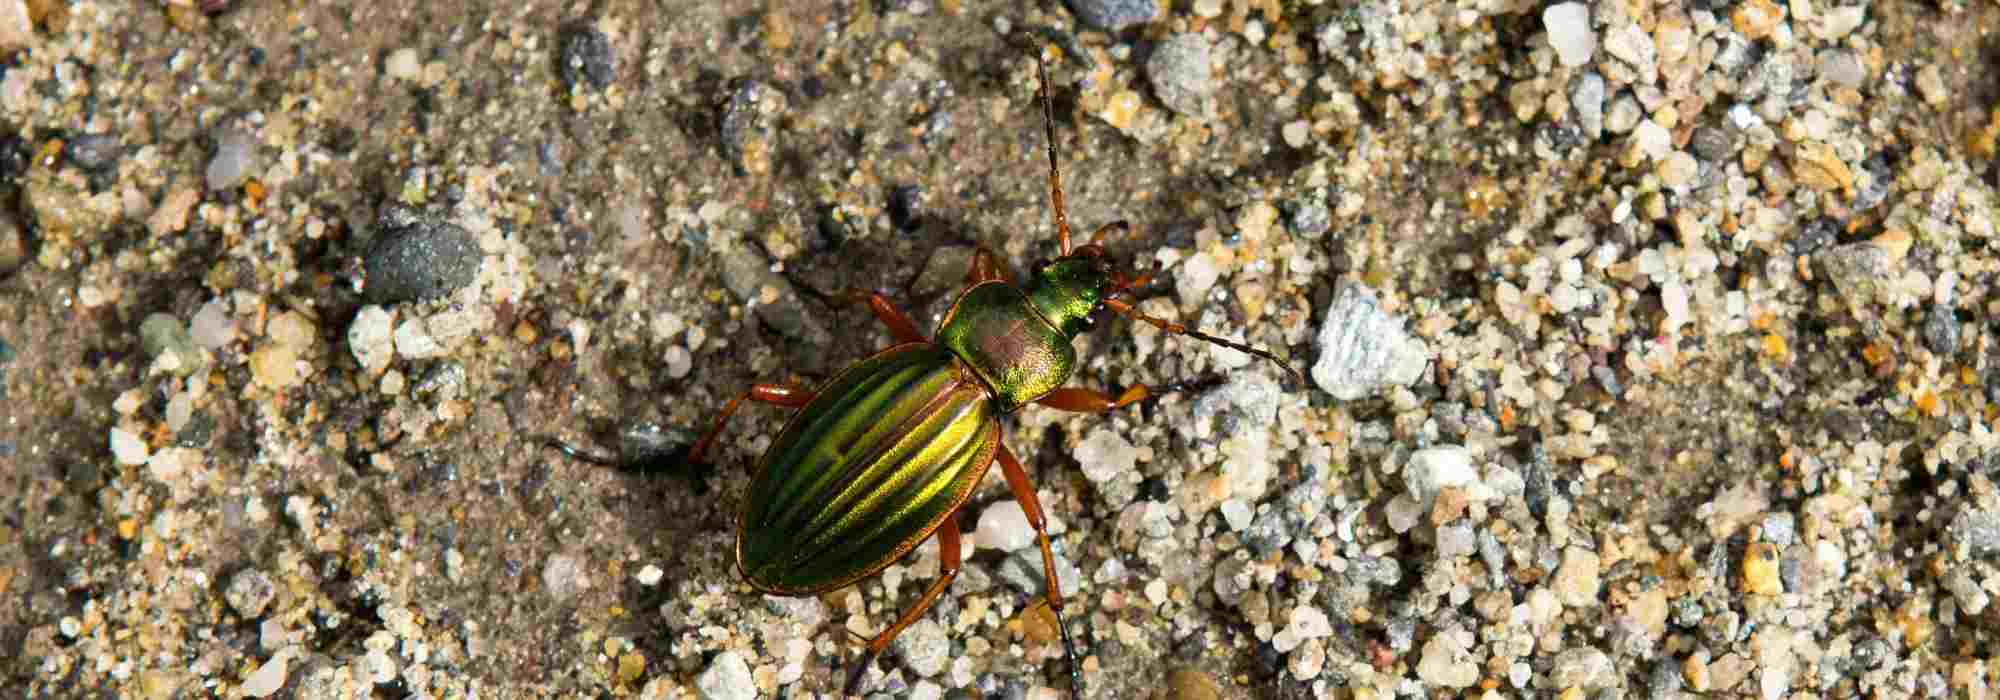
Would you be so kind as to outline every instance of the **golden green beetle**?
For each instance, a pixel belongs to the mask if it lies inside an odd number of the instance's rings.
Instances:
[[[1261,357],[1297,374],[1271,353],[1140,314],[1123,297],[1149,279],[1115,272],[1100,242],[1107,233],[1127,228],[1121,221],[1100,228],[1087,243],[1073,248],[1063,200],[1045,70],[1037,60],[1048,147],[1050,195],[1061,257],[1040,267],[1025,287],[1013,285],[996,256],[981,248],[972,261],[967,284],[938,325],[935,340],[924,337],[910,318],[879,293],[849,291],[842,300],[866,303],[898,343],[835,374],[815,391],[777,384],[757,384],[730,401],[689,455],[698,464],[744,399],[799,409],[764,453],[754,473],[738,517],[736,553],[740,576],[761,593],[789,596],[816,595],[875,575],[934,534],[939,540],[940,575],[893,624],[867,641],[865,655],[849,671],[844,691],[853,695],[876,655],[929,608],[956,577],[961,563],[961,530],[954,517],[996,460],[1035,533],[1042,554],[1048,605],[1055,612],[1071,674],[1072,695],[1081,693],[1080,669],[1066,623],[1043,513],[1025,469],[1002,443],[999,417],[1032,403],[1067,411],[1103,413],[1147,399],[1157,390],[1137,385],[1115,397],[1091,389],[1064,386],[1077,364],[1071,341],[1100,309]]]

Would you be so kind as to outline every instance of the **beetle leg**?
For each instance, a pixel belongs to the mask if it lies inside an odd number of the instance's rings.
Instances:
[[[968,272],[967,281],[968,285],[975,285],[982,282],[995,280],[1012,283],[998,255],[984,246],[980,246],[975,253]]]
[[[1135,385],[1128,388],[1115,398],[1103,392],[1080,387],[1064,387],[1056,389],[1036,400],[1036,404],[1065,411],[1091,413],[1106,413],[1153,397],[1159,393],[1146,385]]]
[[[858,289],[851,289],[839,295],[834,299],[844,303],[865,303],[880,322],[884,324],[898,343],[923,342],[929,340],[918,330],[914,321],[885,296],[877,292]]]
[[[1053,119],[1053,111],[1046,72],[1040,53],[1037,53],[1037,62],[1040,97],[1044,107],[1046,144],[1049,164],[1049,179],[1050,197],[1055,223],[1058,229],[1059,253],[1067,257],[1071,251],[1071,232],[1066,215],[1056,148],[1057,139]]]
[[[1046,599],[1057,621],[1071,673],[1072,697],[1081,695],[1080,669],[1066,623],[1063,618],[1063,597],[1057,577],[1053,552],[1046,530],[1046,521],[1033,486],[1023,466],[1004,444],[997,449],[997,456],[1004,477],[1030,525],[1036,534],[1044,564]]]
[[[719,436],[727,421],[745,399],[793,408],[803,407],[813,398],[814,392],[798,387],[774,384],[755,384],[742,394],[732,399],[718,416],[710,429],[693,447],[689,454],[689,461],[702,464],[703,456]]]
[[[930,608],[958,574],[961,563],[961,532],[954,514],[945,518],[936,531],[939,545],[940,575],[926,590],[922,597],[891,626],[868,641],[865,653],[849,673],[843,692],[849,696],[856,695],[861,680],[875,659],[903,630],[916,621]]]

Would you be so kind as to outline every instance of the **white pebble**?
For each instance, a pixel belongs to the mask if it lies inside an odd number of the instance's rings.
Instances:
[[[1020,504],[1012,499],[996,503],[981,514],[976,531],[979,547],[996,549],[1009,552],[1021,549],[1035,542],[1035,534]]]
[[[1405,470],[1405,482],[1410,494],[1422,504],[1428,506],[1440,490],[1451,487],[1465,487],[1476,481],[1479,476],[1473,465],[1471,452],[1467,448],[1457,445],[1442,445],[1417,451],[1411,455]]]
[[[660,567],[652,564],[646,564],[638,573],[635,578],[642,586],[654,586],[663,578],[664,572]]]
[[[282,687],[287,676],[290,654],[279,653],[260,666],[245,678],[240,690],[244,696],[256,698],[266,697],[274,693]]]
[[[394,334],[394,313],[378,305],[368,305],[359,310],[348,331],[348,340],[351,350],[357,361],[367,373],[379,372],[389,364],[395,355]]]
[[[121,428],[113,427],[110,432],[109,443],[115,459],[120,465],[143,465],[149,458],[149,449],[140,436]]]
[[[385,64],[385,71],[390,77],[400,80],[413,81],[420,77],[422,68],[420,58],[414,48],[405,47],[393,51],[388,57]]]
[[[672,378],[678,379],[685,376],[690,372],[692,365],[692,355],[686,347],[679,345],[669,347],[665,352],[664,357],[668,374]]]
[[[1248,528],[1251,523],[1254,512],[1249,502],[1241,498],[1231,498],[1224,501],[1220,507],[1223,517],[1230,530],[1239,532]]]
[[[1133,445],[1112,428],[1101,425],[1094,428],[1079,443],[1072,454],[1078,461],[1085,476],[1094,483],[1104,483],[1122,474],[1131,472],[1135,466],[1137,453]]]
[[[204,348],[215,349],[227,344],[235,338],[236,326],[229,314],[227,298],[219,297],[206,303],[196,312],[191,321],[190,333],[195,343]]]
[[[1589,10],[1583,3],[1570,2],[1553,5],[1545,9],[1542,16],[1551,46],[1557,53],[1559,61],[1566,67],[1575,67],[1584,65],[1590,61],[1597,41],[1590,27]]]

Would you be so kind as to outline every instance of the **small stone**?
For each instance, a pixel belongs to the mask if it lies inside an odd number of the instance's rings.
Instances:
[[[1115,32],[1133,26],[1149,22],[1159,13],[1155,0],[1069,0],[1068,5],[1082,22],[1098,29]]]
[[[1200,34],[1178,34],[1158,43],[1146,64],[1146,73],[1156,95],[1165,106],[1177,113],[1196,119],[1206,119],[1210,111],[1209,97],[1214,90],[1209,41]]]
[[[107,173],[114,169],[122,155],[123,147],[118,137],[112,134],[86,134],[77,137],[64,145],[68,161],[84,171],[95,173]],[[9,0],[0,0],[1,5]]]
[[[558,77],[566,87],[574,91],[580,83],[596,90],[607,88],[616,76],[617,60],[607,35],[590,22],[574,22],[563,27],[559,36],[560,48],[556,56]]]
[[[718,251],[722,257],[718,272],[725,287],[742,302],[753,306],[758,318],[785,337],[792,340],[786,358],[803,371],[818,371],[826,366],[827,354],[819,350],[832,343],[832,334],[812,315],[805,313],[806,305],[797,303],[795,290],[785,276],[772,271],[769,263],[762,255],[743,246],[730,246]]]
[[[117,463],[128,466],[145,464],[150,457],[149,448],[138,434],[116,427],[112,427],[109,436],[109,446]]]
[[[1442,489],[1463,487],[1478,481],[1478,476],[1469,448],[1457,445],[1443,445],[1420,450],[1411,454],[1405,469],[1404,480],[1409,493],[1423,509],[1428,509]]]
[[[202,363],[202,356],[188,328],[172,315],[155,312],[142,321],[140,329],[143,350],[160,367],[181,376],[185,376],[197,370]]]
[[[1325,234],[1331,227],[1331,212],[1323,197],[1312,196],[1301,199],[1291,208],[1289,222],[1291,230],[1296,234],[1308,240],[1316,240]]]
[[[1645,31],[1636,24],[1626,24],[1621,27],[1608,31],[1603,40],[1603,45],[1608,54],[1630,65],[1643,76],[1649,76],[1657,70],[1657,51],[1654,41]]]
[[[408,47],[401,47],[392,51],[384,61],[384,72],[388,77],[402,81],[414,81],[421,77],[422,71],[422,60],[415,48]]]
[[[276,595],[276,586],[269,575],[258,569],[246,569],[239,572],[232,577],[225,592],[225,599],[238,614],[245,618],[253,618],[261,615]]]
[[[1633,146],[1646,156],[1657,161],[1664,158],[1672,149],[1672,136],[1666,129],[1651,119],[1645,119],[1638,123],[1632,133]]]
[[[347,338],[352,353],[363,370],[371,374],[379,372],[386,368],[395,355],[395,346],[393,341],[395,314],[381,306],[372,304],[359,309],[348,331]]]
[[[1308,121],[1300,119],[1287,123],[1281,127],[1281,136],[1288,146],[1295,149],[1302,149],[1311,143],[1311,125]]]
[[[206,183],[210,190],[220,190],[233,188],[241,184],[257,166],[254,160],[256,140],[249,132],[233,127],[223,127],[216,136],[216,150],[205,171]]]
[[[1656,165],[1656,173],[1667,187],[1680,187],[1691,183],[1698,172],[1698,164],[1694,156],[1685,151],[1675,150]]]
[[[1382,311],[1373,291],[1359,284],[1348,284],[1340,289],[1327,312],[1317,338],[1320,356],[1310,372],[1314,381],[1338,400],[1356,400],[1387,388],[1412,384],[1421,377],[1429,362],[1429,346],[1405,332],[1401,318]]]
[[[283,687],[288,675],[288,667],[292,654],[281,652],[273,656],[245,678],[239,689],[245,697],[261,698],[270,696]]]
[[[1595,607],[1598,603],[1598,595],[1600,587],[1600,558],[1598,554],[1580,547],[1572,546],[1564,550],[1562,562],[1551,582],[1552,587],[1563,605],[1572,608]]]
[[[281,390],[293,387],[302,382],[304,376],[298,368],[299,349],[293,346],[272,343],[261,346],[249,356],[249,364],[255,382],[264,389]]]
[[[1894,277],[1889,252],[1880,246],[1864,241],[1835,246],[1813,257],[1825,275],[1846,298],[1857,301],[1881,300],[1888,288],[1882,283]]]
[[[19,269],[30,258],[27,247],[28,240],[19,219],[11,208],[0,208],[0,279],[4,279]]]
[[[1643,111],[1635,98],[1629,94],[1621,94],[1611,102],[1605,113],[1605,128],[1608,132],[1621,134],[1632,131],[1638,124],[1643,115]]]
[[[1952,519],[1947,532],[1949,541],[1960,556],[1984,556],[2000,550],[2000,510],[1985,510],[1965,509]]]
[[[949,639],[943,626],[931,619],[925,617],[913,624],[896,637],[893,643],[899,656],[907,666],[919,676],[927,678],[934,677],[943,672],[951,659]]]
[[[643,586],[651,587],[658,584],[663,578],[664,572],[659,566],[651,564],[647,564],[636,574],[635,580]]]
[[[1078,444],[1072,453],[1085,476],[1094,483],[1102,483],[1134,471],[1138,451],[1119,432],[1108,425],[1095,426]]]
[[[1201,670],[1190,668],[1180,668],[1169,673],[1166,686],[1168,692],[1167,697],[1173,700],[1221,700],[1223,697],[1219,683],[1209,674]]]
[[[1019,503],[1012,499],[996,503],[985,510],[981,515],[975,530],[978,547],[1010,552],[1020,550],[1036,542],[1036,535]]]
[[[1867,81],[1867,69],[1854,51],[1843,49],[1828,49],[1820,52],[1816,58],[1817,76],[1834,83],[1849,87],[1858,87]]]
[[[1867,5],[1863,5],[1848,5],[1826,8],[1817,15],[1817,22],[1810,23],[1812,34],[1817,38],[1830,42],[1839,42],[1865,22]]]
[[[564,554],[556,554],[548,557],[541,573],[542,583],[551,596],[558,600],[568,600],[589,587],[590,582],[585,563],[581,557]]]
[[[745,79],[738,82],[724,108],[720,124],[720,134],[725,155],[743,174],[762,175],[769,173],[778,151],[778,131],[782,117],[788,108],[788,101],[784,93],[754,79]]]
[[[1776,546],[1767,542],[1758,542],[1750,545],[1745,553],[1742,568],[1742,582],[1744,592],[1757,595],[1781,595],[1784,591],[1780,576],[1780,556]]]
[[[1949,307],[1940,306],[1929,309],[1926,313],[1923,329],[1923,336],[1927,347],[1935,354],[1948,359],[1960,350],[1960,327],[1954,311]]]
[[[1730,131],[1718,127],[1704,126],[1694,130],[1690,144],[1696,156],[1708,162],[1722,162],[1730,159],[1736,153],[1736,143]]]
[[[195,314],[191,320],[189,330],[192,341],[201,348],[218,349],[235,340],[237,332],[236,324],[229,312],[229,303],[226,297],[218,297],[204,304]]]
[[[1572,647],[1557,654],[1550,671],[1550,677],[1554,687],[1565,688],[1575,687],[1590,690],[1609,687],[1622,680],[1610,657],[1603,651],[1588,647]]]
[[[944,245],[933,248],[921,272],[911,286],[911,294],[915,296],[925,296],[955,289],[962,286],[967,278],[976,249],[966,245]]]
[[[390,205],[381,213],[376,224],[377,232],[364,257],[367,298],[373,303],[386,305],[441,297],[469,284],[475,279],[484,256],[464,230],[405,207]]]
[[[757,696],[757,688],[749,666],[739,653],[733,650],[723,652],[713,657],[707,669],[696,678],[697,691],[704,700],[754,700]]]
[[[1466,688],[1479,680],[1480,668],[1457,633],[1447,630],[1434,635],[1423,646],[1416,669],[1417,675],[1426,684],[1451,688]]]
[[[1586,72],[1571,80],[1568,97],[1572,108],[1576,114],[1578,126],[1583,130],[1583,135],[1593,141],[1602,135],[1604,127],[1604,105],[1606,97],[1606,83],[1602,76],[1595,72]]]
[[[1572,68],[1588,64],[1598,41],[1590,26],[1589,9],[1583,2],[1566,2],[1548,6],[1543,12],[1542,17],[1551,47],[1556,51],[1560,64]]]
[[[1771,35],[1782,20],[1784,11],[1779,5],[1771,0],[1746,0],[1737,5],[1731,12],[1731,21],[1737,32],[1752,41],[1763,39]]]
[[[35,38],[33,21],[25,0],[0,0],[0,51],[10,51],[14,49],[28,47],[33,43]]]

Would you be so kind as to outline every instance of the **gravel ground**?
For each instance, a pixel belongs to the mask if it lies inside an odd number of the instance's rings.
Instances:
[[[1304,373],[1113,319],[1079,336],[1079,384],[1107,389],[1206,378],[1109,417],[1026,409],[1005,424],[1051,518],[1088,698],[1834,698],[1993,698],[2000,555],[2000,344],[1994,150],[2000,138],[2000,2],[1830,0],[1181,0],[339,3],[302,0],[0,0],[0,274],[0,651],[0,683],[11,697],[835,697],[864,636],[891,622],[938,572],[935,543],[856,586],[813,598],[760,597],[734,574],[732,526],[754,462],[786,417],[766,406],[738,413],[707,470],[671,457],[751,381],[814,383],[890,341],[877,322],[822,292],[878,288],[930,326],[947,307],[977,246],[1000,252],[1018,278],[1054,252],[1035,55],[1047,56],[1071,219],[1084,231],[1123,218],[1133,230],[1106,243],[1132,270],[1159,269],[1140,310],[1285,354]],[[957,583],[867,674],[866,687],[888,698],[1061,698],[1070,684],[1022,509],[995,473],[964,508],[968,558]],[[543,447],[549,436],[619,454],[627,467],[598,467]]]

